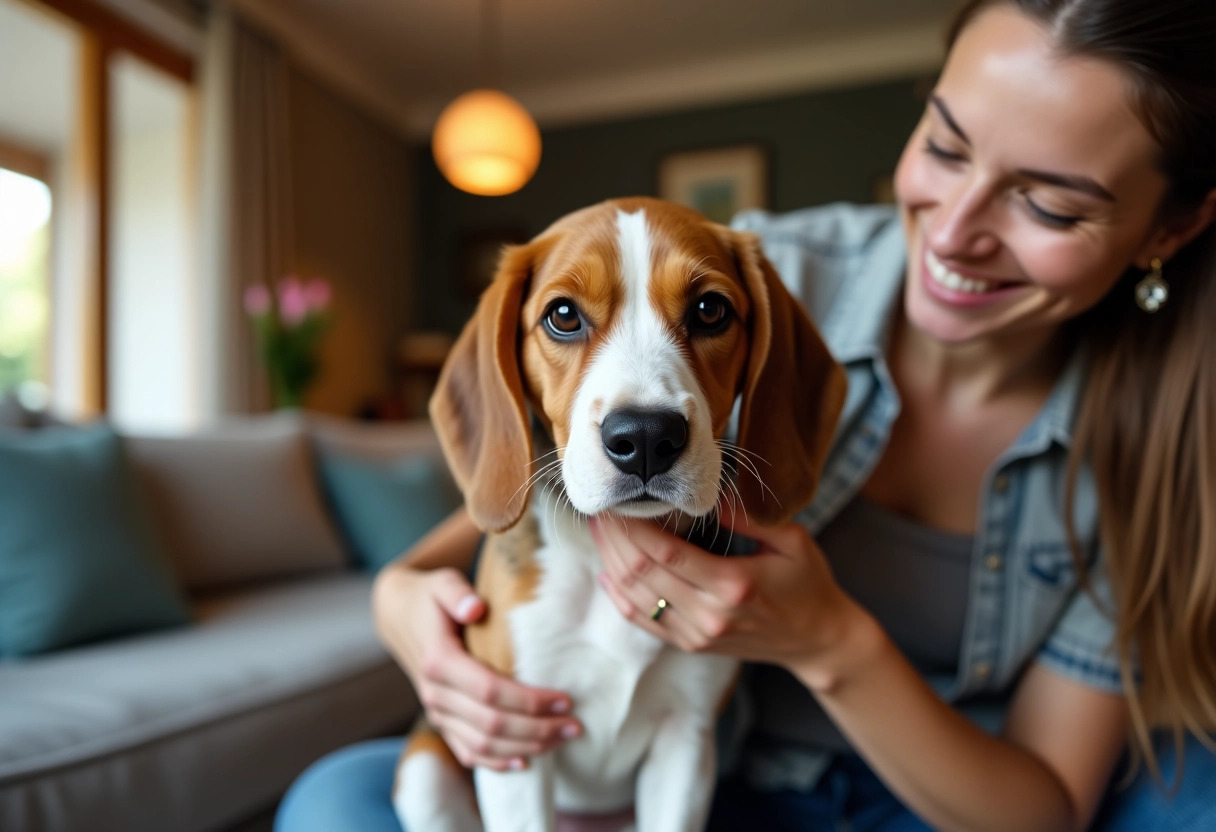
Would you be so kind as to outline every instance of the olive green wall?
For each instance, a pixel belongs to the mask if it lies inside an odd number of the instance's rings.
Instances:
[[[835,200],[870,201],[876,178],[890,173],[923,107],[925,79],[910,79],[693,111],[550,131],[543,134],[543,157],[537,174],[520,192],[504,197],[477,197],[457,191],[439,175],[427,147],[418,148],[414,166],[418,173],[416,273],[412,282],[416,306],[411,317],[416,328],[458,331],[473,309],[475,298],[461,283],[461,247],[484,232],[514,229],[530,237],[566,212],[610,197],[655,194],[658,159],[668,152],[757,141],[768,149],[770,208],[779,212]]]

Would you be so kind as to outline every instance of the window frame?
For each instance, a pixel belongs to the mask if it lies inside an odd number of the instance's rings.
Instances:
[[[160,40],[131,21],[94,0],[19,0],[53,13],[74,27],[81,37],[81,74],[78,149],[83,155],[90,201],[91,228],[86,229],[86,243],[89,247],[87,280],[97,301],[85,337],[85,352],[94,358],[85,369],[83,398],[86,407],[98,413],[107,413],[109,399],[107,384],[110,363],[109,330],[110,284],[109,268],[111,189],[111,134],[113,97],[109,71],[111,57],[126,51],[192,86],[195,81],[196,66],[193,57]],[[14,159],[24,158],[18,147]],[[47,181],[44,162],[44,172],[40,179]]]

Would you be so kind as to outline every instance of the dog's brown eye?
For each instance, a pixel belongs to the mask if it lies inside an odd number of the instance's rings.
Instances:
[[[556,338],[564,340],[582,337],[585,327],[582,316],[577,307],[567,299],[559,299],[550,304],[543,319],[543,323],[548,332]]]
[[[730,323],[733,311],[729,301],[722,295],[715,293],[710,293],[700,297],[694,302],[690,311],[688,323],[690,331],[699,334],[716,334],[724,330]]]

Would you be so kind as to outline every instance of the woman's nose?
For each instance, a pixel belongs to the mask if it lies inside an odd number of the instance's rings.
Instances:
[[[993,195],[982,181],[970,177],[964,182],[960,182],[954,190],[938,204],[928,228],[928,240],[933,251],[939,257],[964,260],[971,260],[984,257],[994,252],[1000,243],[995,231],[992,207]]]

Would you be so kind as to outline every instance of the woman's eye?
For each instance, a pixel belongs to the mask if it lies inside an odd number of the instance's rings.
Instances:
[[[730,322],[733,312],[729,302],[724,296],[716,293],[709,293],[698,298],[691,307],[688,318],[688,324],[690,331],[699,334],[715,334],[725,329]]]
[[[926,139],[924,149],[926,153],[935,158],[943,161],[952,162],[957,162],[964,161],[964,155],[950,151],[937,144],[930,139]]]
[[[559,299],[550,304],[543,319],[543,324],[550,334],[559,339],[569,339],[581,336],[585,328],[583,318],[577,307],[569,299]]]
[[[1052,228],[1064,229],[1073,227],[1080,221],[1081,217],[1056,214],[1043,209],[1027,196],[1025,200],[1032,216],[1038,221]]]

